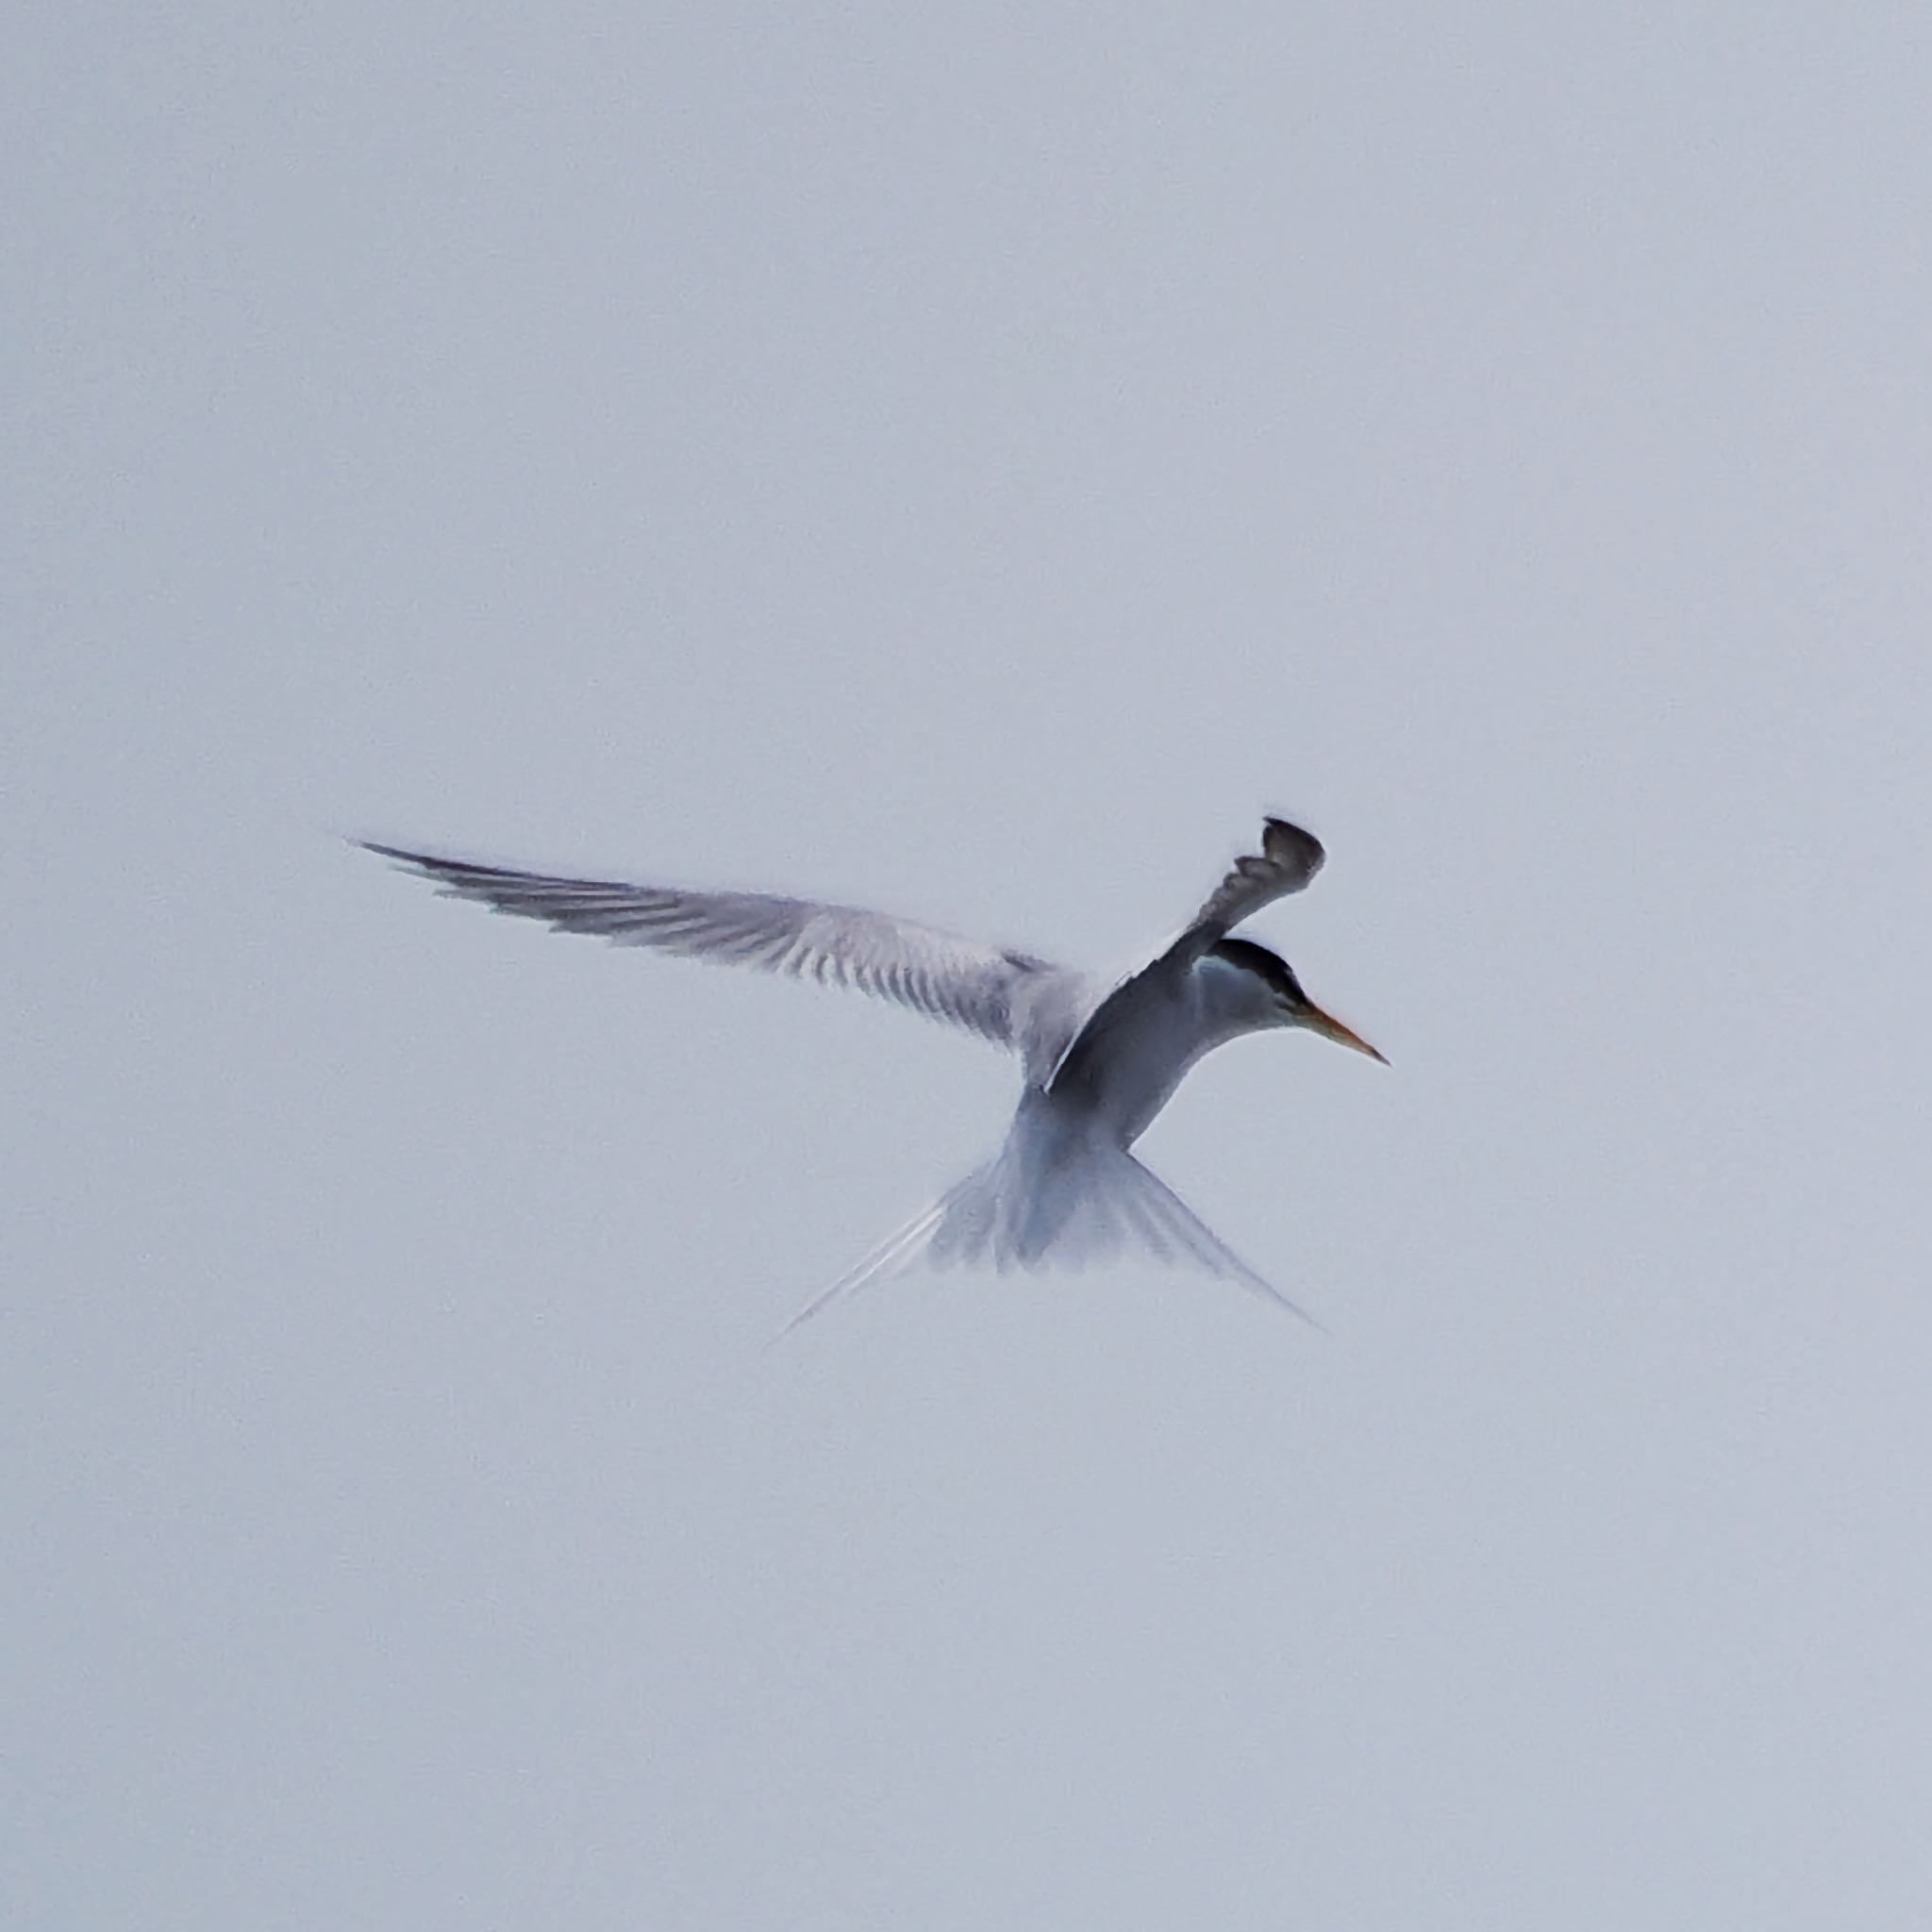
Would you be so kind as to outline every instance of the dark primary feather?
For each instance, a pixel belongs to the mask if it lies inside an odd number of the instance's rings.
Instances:
[[[710,892],[537,874],[360,841],[366,849],[432,880],[443,895],[474,900],[500,912],[542,921],[554,930],[845,986],[888,999],[931,1018],[960,1025],[1000,1045],[1014,1045],[1021,991],[1037,976],[1056,970],[1041,959],[861,908],[751,892]]]
[[[1272,818],[1265,821],[1261,854],[1241,857],[1196,915],[1191,928],[1218,938],[1274,901],[1307,888],[1325,860],[1325,849],[1312,834],[1283,820]]]

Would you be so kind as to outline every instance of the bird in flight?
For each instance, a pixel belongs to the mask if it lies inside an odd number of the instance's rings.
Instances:
[[[1130,1150],[1196,1061],[1211,1049],[1253,1032],[1297,1027],[1383,1061],[1384,1056],[1310,1000],[1287,961],[1232,930],[1271,903],[1307,887],[1326,857],[1317,838],[1282,819],[1266,820],[1258,854],[1241,857],[1175,939],[1119,982],[879,912],[791,897],[586,880],[505,869],[361,841],[366,849],[433,882],[441,893],[548,924],[550,929],[854,988],[972,1032],[1020,1058],[1023,1091],[1003,1146],[811,1302],[793,1321],[794,1327],[845,1294],[917,1264],[989,1264],[1002,1271],[1089,1262],[1129,1250],[1191,1264],[1307,1316],[1232,1252]]]

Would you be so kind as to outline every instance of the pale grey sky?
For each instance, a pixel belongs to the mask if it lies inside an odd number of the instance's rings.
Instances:
[[[8,468],[7,1326],[0,1359],[6,1777],[0,1919],[21,1926],[411,1932],[550,1927],[1650,1932],[1923,1927],[1932,1907],[1932,1343],[1925,1190],[1932,29],[1903,6],[793,8],[220,7],[29,7],[6,62]],[[974,1044],[837,995],[603,950],[446,906],[331,841],[343,830],[552,865],[850,896],[1086,962],[1122,961],[1188,911],[1268,808],[1304,816],[1331,844],[1328,873],[1257,927],[1394,1067],[1286,1037],[1228,1050],[1192,1076],[1143,1151],[1214,1226],[1331,1325],[1325,1340],[1190,1275],[901,1283],[762,1353],[797,1305],[999,1135],[1012,1075]]]

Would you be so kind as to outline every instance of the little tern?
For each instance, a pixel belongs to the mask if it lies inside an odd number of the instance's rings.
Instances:
[[[862,1286],[916,1264],[988,1263],[1002,1272],[1090,1262],[1131,1248],[1192,1265],[1309,1318],[1231,1251],[1129,1151],[1196,1061],[1212,1049],[1252,1032],[1297,1027],[1383,1061],[1384,1056],[1310,1000],[1286,960],[1232,930],[1274,901],[1307,888],[1326,858],[1315,836],[1279,818],[1266,820],[1258,853],[1240,858],[1178,935],[1119,982],[872,910],[763,893],[693,891],[525,873],[360,841],[366,849],[432,881],[441,892],[573,933],[857,989],[978,1035],[1020,1058],[1023,1091],[1004,1145],[808,1305],[791,1326]]]

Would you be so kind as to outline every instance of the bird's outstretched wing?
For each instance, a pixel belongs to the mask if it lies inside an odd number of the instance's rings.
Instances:
[[[1285,821],[1272,817],[1265,822],[1260,854],[1241,857],[1190,924],[1190,931],[1207,931],[1209,944],[1275,900],[1306,889],[1326,859],[1324,848],[1312,834]]]
[[[498,911],[547,922],[551,929],[855,988],[978,1034],[1001,1046],[1024,1047],[1023,1033],[1031,1001],[1060,970],[1039,958],[862,908],[749,892],[707,892],[528,874],[357,841],[369,850],[427,878],[445,895],[475,900]]]

